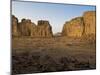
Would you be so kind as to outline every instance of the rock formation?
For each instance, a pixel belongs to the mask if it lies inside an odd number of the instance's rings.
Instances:
[[[12,16],[12,35],[15,36],[23,36],[36,37],[52,37],[53,35],[52,31],[52,27],[50,25],[48,21],[43,20],[39,20],[37,25],[32,22],[30,21],[32,20],[26,19],[22,19],[21,22],[18,23],[18,19],[14,16]]]
[[[83,18],[82,17],[78,17],[76,18],[75,18],[70,21],[65,23],[63,28],[62,35],[68,36],[71,37],[81,37],[83,32],[83,26],[84,22],[83,24]]]
[[[90,37],[92,34],[92,37],[95,37],[96,29],[95,31],[96,27],[96,25],[95,21],[96,23],[96,18],[95,11],[88,11],[84,13],[82,17],[77,17],[69,21],[68,21],[64,24],[61,36],[76,37],[82,37],[80,36],[85,37]],[[20,23],[19,23],[17,18],[14,16],[12,16],[12,35],[15,36],[23,36],[38,37],[52,37],[53,35],[52,28],[49,23],[49,21],[43,20],[39,20],[37,24],[37,25],[32,22],[30,21],[32,20],[26,19],[22,19]]]
[[[84,13],[83,18],[85,27],[84,34],[89,35],[93,34],[94,35],[95,35],[96,23],[96,15],[94,11],[88,11]]]
[[[23,36],[31,36],[32,34],[33,29],[35,25],[35,24],[30,21],[32,20],[26,19],[22,19],[20,23],[19,24],[19,29],[22,37]]]
[[[48,21],[40,20],[39,19],[37,27],[38,31],[37,29],[38,32],[37,33],[39,37],[52,37],[53,35],[52,31],[52,27],[50,25]]]
[[[95,38],[95,33],[96,33],[95,31],[96,27],[96,22],[95,24],[96,20],[95,16],[96,18],[95,11],[88,11],[84,13],[82,17],[78,17],[73,19],[70,21],[65,23],[63,27],[62,34],[64,36],[77,37],[82,37],[80,36],[84,37],[88,37],[86,38],[90,37],[90,35],[94,36]]]
[[[13,14],[12,19],[12,36],[18,36],[18,20]]]

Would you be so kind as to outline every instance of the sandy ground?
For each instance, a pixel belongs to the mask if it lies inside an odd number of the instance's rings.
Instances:
[[[80,70],[95,69],[96,67],[96,49],[95,42],[93,43],[88,42],[83,40],[84,41],[80,41],[80,39],[76,38],[61,37],[47,38],[30,38],[26,37],[28,38],[12,38],[12,67],[14,75],[15,73],[19,74],[24,73],[30,73],[47,72],[63,71]],[[22,63],[27,62],[24,64]]]

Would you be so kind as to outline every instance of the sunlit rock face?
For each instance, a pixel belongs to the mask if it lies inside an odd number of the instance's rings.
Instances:
[[[22,20],[19,24],[19,29],[22,37],[23,36],[31,36],[32,34],[33,29],[35,25],[35,24],[30,21],[32,20],[26,19],[22,19]]]
[[[86,11],[88,12],[84,12],[83,15],[84,16],[74,18],[69,21],[66,21],[64,25],[63,26],[61,36],[74,37],[91,37],[91,36],[95,38],[96,30],[95,31],[96,27],[96,15],[95,11]],[[21,22],[18,22],[18,19],[14,16],[12,16],[12,35],[15,36],[23,36],[38,37],[53,37],[52,27],[51,26],[49,22],[50,21],[44,20],[38,20],[37,25],[34,23],[30,21],[32,20],[28,19],[22,19]]]
[[[95,11],[88,11],[84,13],[83,17],[85,29],[84,31],[86,32],[83,32],[87,35],[91,35],[91,34],[95,35],[96,31],[95,33],[96,25],[96,16]]]
[[[84,39],[82,40],[85,40],[91,43],[97,42],[96,41],[96,12],[94,11],[88,11],[83,14],[84,26],[84,33],[82,38]]]
[[[86,13],[85,11],[82,17],[78,17],[66,22],[65,23],[63,27],[62,34],[64,36],[77,37],[84,37],[82,36],[86,37],[90,37],[91,35],[95,37],[96,29],[95,31],[96,27],[96,18],[95,11],[87,11]]]
[[[52,31],[52,27],[50,26],[49,21],[44,20],[40,20],[38,21],[37,30],[37,35],[40,37],[52,37],[53,35]]]
[[[30,21],[32,20],[28,19],[22,19],[21,22],[18,22],[18,19],[14,16],[12,16],[12,35],[15,36],[23,36],[36,37],[52,37],[53,35],[52,28],[50,24],[49,25],[49,21],[43,20],[39,20],[37,25],[34,23]]]
[[[82,17],[79,17],[75,18],[70,21],[65,23],[63,28],[62,35],[64,36],[77,37],[81,37],[83,32],[83,25],[84,27],[83,18]]]

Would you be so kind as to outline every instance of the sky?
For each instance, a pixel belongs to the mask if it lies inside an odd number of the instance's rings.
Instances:
[[[61,32],[64,24],[66,21],[69,21],[73,18],[77,17],[82,16],[85,11],[95,11],[95,6],[77,5],[65,4],[45,3],[34,2],[22,1],[12,1],[12,14],[16,16],[20,22],[22,18],[31,19],[31,21],[35,23],[36,25],[37,23],[37,21],[40,20],[48,20],[50,24],[52,27],[53,33]]]

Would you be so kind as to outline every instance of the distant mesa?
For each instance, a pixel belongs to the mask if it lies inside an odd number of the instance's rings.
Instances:
[[[61,37],[62,35],[62,33],[60,32],[55,33],[53,36],[56,37]]]
[[[31,22],[31,20],[29,19],[22,19],[21,22],[18,22],[18,20],[13,14],[12,17],[12,36],[21,36],[19,37],[23,36],[36,37],[47,37],[60,36],[75,37],[79,37],[77,38],[82,37],[82,38],[84,37],[88,37],[86,38],[93,36],[91,37],[95,37],[96,31],[95,33],[96,29],[95,31],[96,27],[96,15],[95,11],[87,11],[83,13],[83,16],[74,18],[71,20],[70,21],[66,21],[64,25],[63,24],[62,32],[58,33],[53,35],[52,28],[49,22],[50,21],[44,20],[38,20],[37,26],[35,23]]]

